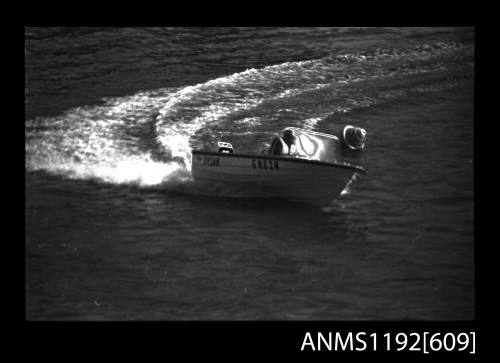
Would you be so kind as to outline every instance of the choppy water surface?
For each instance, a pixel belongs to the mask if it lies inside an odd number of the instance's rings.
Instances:
[[[86,28],[26,28],[26,119],[25,123],[26,213],[26,311],[28,319],[185,320],[238,319],[470,319],[474,317],[473,156],[474,29],[458,28]],[[194,184],[190,172],[190,149],[208,147],[218,140],[230,141],[240,152],[258,152],[286,125],[329,133],[344,124],[354,124],[368,130],[366,151],[358,162],[368,171],[327,207],[321,208],[283,201],[248,198],[219,190],[208,190]]]

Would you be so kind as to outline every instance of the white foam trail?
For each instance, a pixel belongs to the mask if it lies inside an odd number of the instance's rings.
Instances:
[[[51,172],[74,179],[97,179],[106,183],[119,184],[132,184],[140,186],[151,186],[174,181],[186,181],[191,179],[190,173],[181,165],[175,162],[164,163],[152,161],[146,157],[144,158],[131,158],[118,161],[114,163],[106,164],[86,164],[71,162],[63,162],[48,166]]]
[[[313,130],[317,123],[323,119],[325,117],[312,117],[314,118],[309,118],[303,121],[301,127],[305,129]]]
[[[67,111],[58,117],[34,119],[26,122],[25,136],[26,168],[30,170],[44,170],[50,173],[78,179],[97,179],[109,183],[130,183],[142,186],[149,186],[163,183],[169,179],[187,179],[189,175],[182,164],[174,161],[162,162],[153,160],[151,153],[140,148],[141,136],[133,134],[147,129],[147,124],[154,121],[154,115],[174,92],[168,88],[151,92],[140,92],[131,96],[105,99],[104,105],[78,107]]]
[[[285,110],[284,115],[303,127],[313,129],[331,112],[346,112],[352,109],[363,108],[402,97],[404,93],[433,91],[430,86],[423,86],[415,90],[397,90],[382,92],[371,98],[341,98],[328,109],[297,111],[294,101],[304,93],[320,90],[322,94],[341,86],[342,79],[346,83],[386,76],[382,68],[369,68],[358,77],[357,71],[346,80],[344,72],[349,66],[335,59],[366,63],[374,59],[382,61],[386,58],[417,57],[428,51],[419,48],[400,53],[386,53],[364,55],[334,56],[321,59],[297,62],[288,62],[259,69],[251,69],[192,86],[141,92],[130,96],[104,99],[104,105],[79,107],[69,110],[58,117],[30,120],[26,122],[26,170],[42,170],[75,178],[95,178],[111,183],[133,183],[144,186],[161,185],[170,181],[189,180],[191,164],[191,149],[201,131],[216,129],[221,124],[222,133],[229,131],[233,134],[244,135],[252,133],[267,120],[267,113],[251,113],[265,104],[265,112]],[[434,46],[429,53],[452,52],[456,46],[445,43]],[[428,68],[397,68],[400,75],[431,71]],[[270,124],[268,128],[275,132],[275,125]],[[147,146],[151,142],[157,141],[154,146]],[[157,153],[156,147],[165,153]]]

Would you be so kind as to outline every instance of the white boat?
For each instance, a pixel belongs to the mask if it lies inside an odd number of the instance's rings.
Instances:
[[[342,150],[359,151],[363,149],[366,132],[362,129],[348,125],[344,127],[339,136],[310,131],[291,127],[285,129],[282,137],[275,137],[267,153],[257,154],[236,153],[230,143],[218,142],[218,151],[212,151],[192,150],[192,175],[196,182],[225,185],[234,188],[251,191],[258,195],[270,197],[277,197],[293,201],[317,205],[326,205],[339,195],[356,173],[367,173],[362,167],[349,164],[342,161]]]

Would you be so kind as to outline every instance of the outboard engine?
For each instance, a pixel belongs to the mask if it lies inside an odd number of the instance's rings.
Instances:
[[[226,142],[218,142],[218,152],[223,153],[233,153],[234,150],[231,144]]]
[[[342,151],[347,151],[348,153],[352,153],[356,154],[362,151],[364,147],[366,139],[366,130],[362,128],[350,125],[346,125],[342,130],[340,136],[342,147]]]

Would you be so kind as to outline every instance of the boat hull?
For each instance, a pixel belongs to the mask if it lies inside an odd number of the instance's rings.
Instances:
[[[248,190],[258,195],[272,197],[278,197],[293,201],[318,205],[326,205],[339,195],[356,172],[365,173],[362,168],[344,164],[336,164],[295,158],[276,156],[218,153],[198,151],[193,151],[192,174],[195,181],[204,183],[221,184]]]

